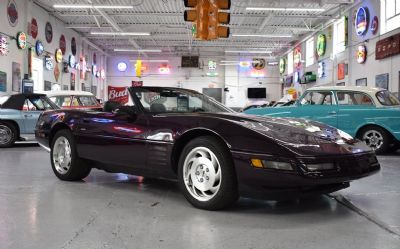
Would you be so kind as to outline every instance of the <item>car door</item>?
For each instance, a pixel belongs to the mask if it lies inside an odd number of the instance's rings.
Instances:
[[[32,99],[26,98],[23,107],[22,114],[24,126],[24,133],[27,134],[34,134],[35,127],[38,119],[40,115],[44,109],[43,109],[35,104]]]
[[[371,110],[375,110],[376,108],[375,104],[372,99],[368,94],[360,92],[352,91],[338,91],[336,92],[338,103],[338,128],[348,133],[353,136],[355,136],[358,128],[365,124],[370,123],[368,119],[374,119],[375,117],[371,115]]]
[[[316,121],[324,123],[332,126],[337,127],[337,116],[338,108],[334,94],[332,91],[320,90],[315,90],[311,91],[307,91],[296,104],[298,107],[292,110],[292,117],[299,117]]]
[[[138,112],[134,115],[130,115],[122,112],[82,112],[75,129],[75,134],[77,145],[79,155],[84,158],[123,168],[123,172],[133,170],[140,172],[146,171],[146,142],[145,135],[147,131],[147,120],[146,116]],[[128,107],[135,108],[133,105]]]

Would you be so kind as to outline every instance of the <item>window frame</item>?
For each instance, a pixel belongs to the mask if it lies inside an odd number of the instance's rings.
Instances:
[[[376,104],[373,97],[370,95],[364,92],[360,91],[342,90],[337,90],[339,91],[335,91],[335,97],[337,101],[337,105],[340,106],[376,106]],[[344,105],[339,103],[339,100],[338,93],[348,93],[357,94],[361,94],[368,97],[371,101],[372,105],[359,105],[361,104],[354,105],[356,104],[348,105]]]
[[[315,42],[314,37],[312,37],[306,41],[306,67],[313,65],[315,62],[314,53],[315,55]],[[310,44],[311,42],[311,46]]]
[[[388,18],[387,17],[388,0],[381,0],[380,3],[380,10],[381,8],[380,15],[380,34],[382,35],[394,30],[400,28],[400,7],[398,7],[397,8],[397,4],[400,6],[400,0],[394,0],[394,9],[395,13],[394,16],[392,16]],[[399,8],[399,12],[395,12],[398,10]]]
[[[337,105],[337,101],[336,96],[334,92],[335,91],[329,90],[309,90],[307,91],[306,91],[298,101],[299,102],[297,102],[299,106],[333,106]],[[312,104],[314,105],[306,104],[308,105],[301,104],[301,101],[305,98],[308,93],[315,93],[313,92],[317,92],[319,93],[323,92],[327,92],[331,93],[331,105],[317,104]]]

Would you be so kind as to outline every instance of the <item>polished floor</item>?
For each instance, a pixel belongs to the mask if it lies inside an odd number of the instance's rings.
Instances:
[[[10,149],[0,149],[0,249],[47,249],[66,248],[71,249],[118,248],[171,248],[175,249],[186,248],[249,248],[294,249],[326,248],[349,249],[355,248],[400,249],[400,153],[379,157],[382,167],[381,172],[373,176],[353,183],[351,187],[328,196],[312,199],[284,202],[262,201],[242,199],[230,209],[216,212],[203,211],[191,207],[179,192],[176,183],[159,180],[147,180],[142,178],[120,174],[109,174],[95,169],[84,182],[61,182],[51,172],[48,153],[34,145],[19,145]]]

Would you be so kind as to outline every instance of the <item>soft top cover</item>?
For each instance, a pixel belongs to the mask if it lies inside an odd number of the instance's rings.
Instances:
[[[22,108],[26,99],[37,98],[46,96],[45,94],[25,93],[18,93],[20,94],[16,94],[10,95],[9,99],[3,103],[0,107],[1,108],[5,109],[9,109],[22,110]]]

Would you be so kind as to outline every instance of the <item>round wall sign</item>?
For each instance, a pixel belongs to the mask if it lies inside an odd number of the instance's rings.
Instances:
[[[48,70],[53,70],[54,66],[54,64],[52,58],[53,57],[47,56],[44,57],[45,68]]]
[[[8,54],[9,50],[8,49],[8,44],[7,37],[5,36],[1,36],[0,34],[0,55],[4,56]]]
[[[279,70],[280,74],[283,74],[284,73],[286,68],[285,69],[286,63],[286,62],[284,58],[281,58],[279,62]]]
[[[17,35],[17,45],[19,49],[25,49],[27,44],[27,38],[25,33],[23,32],[19,32]]]
[[[71,68],[75,68],[76,60],[75,61],[75,56],[74,55],[70,55],[69,58],[68,63]]]
[[[65,54],[66,50],[66,40],[64,35],[63,34],[60,36],[59,45],[59,46],[62,52],[62,54]]]
[[[127,68],[127,64],[124,62],[119,62],[117,66],[118,70],[118,71],[123,72],[125,72]]]
[[[326,48],[326,38],[325,34],[319,34],[317,38],[317,55],[319,56],[323,56],[325,54]]]
[[[49,44],[50,43],[52,42],[53,34],[52,26],[50,22],[47,22],[45,26],[45,34],[46,40]]]
[[[8,20],[11,26],[14,27],[17,25],[18,21],[18,11],[17,6],[14,0],[10,0],[8,1],[7,10],[7,14]]]
[[[377,33],[379,25],[378,17],[376,16],[374,16],[373,20],[372,18],[370,29],[373,35],[375,35]]]
[[[361,7],[357,10],[355,20],[355,26],[356,34],[360,36],[365,34],[367,32],[369,23],[369,16],[368,9],[365,7]]]
[[[62,61],[63,54],[61,50],[61,49],[57,49],[55,53],[55,59],[57,63],[63,62]]]
[[[293,55],[294,61],[293,59],[294,63],[295,68],[299,69],[301,65],[301,51],[300,47],[296,47],[298,48],[295,48],[294,53],[294,57]]]
[[[32,18],[30,27],[31,33],[32,38],[35,39],[37,38],[38,32],[38,26],[37,22],[35,18]]]
[[[41,56],[42,55],[44,51],[44,47],[41,41],[39,40],[37,40],[35,46],[35,48],[37,56]]]
[[[252,61],[252,67],[258,70],[260,70],[264,68],[266,63],[265,60],[266,59],[258,58],[254,58]]]
[[[74,56],[76,55],[76,41],[74,37],[71,39],[71,51]]]
[[[361,64],[365,63],[367,56],[367,50],[365,45],[362,45],[358,46],[356,55],[357,61],[360,65]]]

